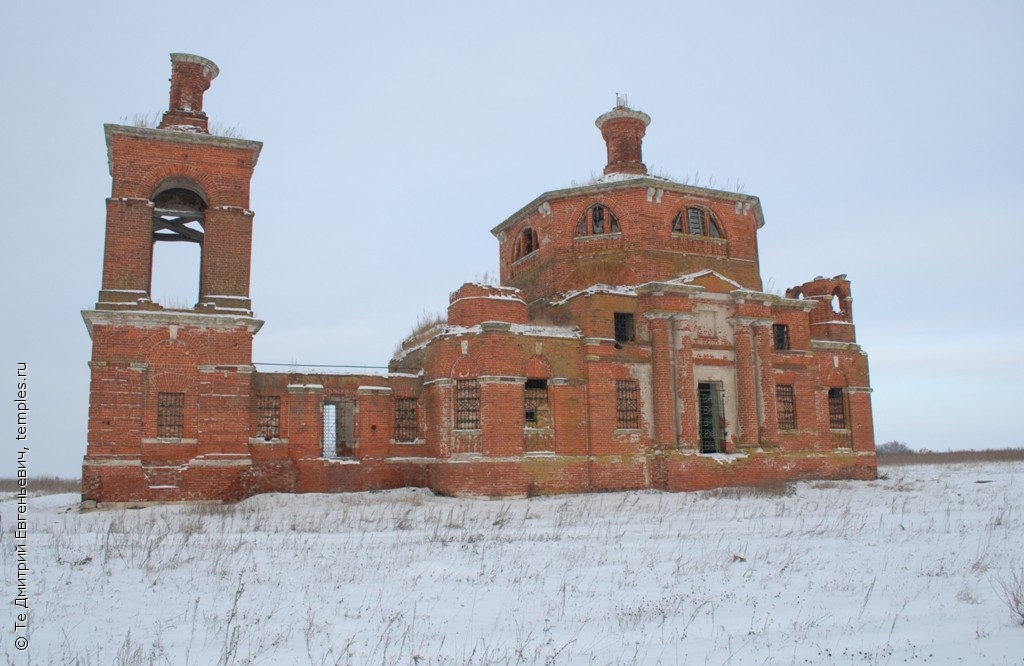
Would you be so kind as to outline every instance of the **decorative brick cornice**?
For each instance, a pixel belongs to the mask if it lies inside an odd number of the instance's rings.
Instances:
[[[495,384],[499,383],[510,384],[525,384],[527,378],[524,376],[498,375],[483,375],[476,378],[479,384]]]
[[[144,140],[149,140],[192,145],[199,145],[231,149],[251,151],[252,155],[251,166],[256,166],[263,144],[259,141],[219,136],[202,133],[181,132],[172,130],[127,126],[115,124],[104,124],[108,156],[108,171],[113,177],[113,141],[115,136],[124,136]]]
[[[83,310],[82,314],[91,339],[95,326],[128,326],[136,328],[150,329],[174,326],[227,331],[243,328],[252,334],[257,333],[265,322],[252,317],[238,314],[203,314],[181,311],[160,310],[156,311],[149,310],[145,311],[124,309],[126,310]]]
[[[393,391],[392,387],[383,386],[359,386],[357,389],[357,395],[362,396],[366,396],[387,397],[391,395]]]
[[[843,351],[853,351],[860,352],[861,348],[859,344],[851,342],[844,342],[813,339],[809,342],[812,350]]]

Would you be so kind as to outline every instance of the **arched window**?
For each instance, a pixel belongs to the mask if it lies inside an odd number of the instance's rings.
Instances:
[[[681,233],[693,235],[707,236],[713,238],[723,238],[720,226],[710,211],[703,208],[689,207],[679,212],[674,219],[672,229],[673,233]]]
[[[830,429],[845,429],[849,428],[846,410],[846,403],[844,390],[839,387],[828,388],[828,401]]]
[[[513,250],[513,261],[516,261],[526,256],[539,249],[539,242],[536,234],[530,227],[526,227],[517,238]]]
[[[602,205],[597,204],[587,209],[581,217],[577,225],[575,233],[576,236],[598,235],[609,233],[620,233],[620,229],[618,219],[609,209]]]
[[[849,314],[846,307],[846,295],[840,287],[836,287],[831,291],[830,305],[833,319],[839,321],[849,321]]]
[[[152,235],[154,247],[151,271],[150,297],[168,307],[190,307],[198,297],[198,284],[204,235],[204,221],[207,204],[201,195],[192,190],[181,187],[173,187],[160,192],[153,198]],[[178,243],[197,245],[197,250],[189,251]],[[183,291],[190,284],[189,293]],[[172,247],[169,243],[175,243],[176,247]]]

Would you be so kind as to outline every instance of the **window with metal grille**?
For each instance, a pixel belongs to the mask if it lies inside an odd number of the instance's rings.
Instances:
[[[280,398],[277,396],[257,396],[256,409],[256,436],[267,440],[279,438],[280,434]]]
[[[337,404],[333,403],[324,403],[322,406],[322,416],[323,434],[322,438],[323,456],[330,458],[337,457],[338,437],[337,408]]]
[[[639,392],[637,380],[616,380],[616,399],[617,429],[639,429],[640,425],[639,412]]]
[[[525,383],[524,404],[526,426],[534,428],[550,428],[547,379],[527,379]]]
[[[160,392],[158,396],[157,423],[157,437],[164,438],[181,438],[183,434],[184,412],[184,393],[176,392]]]
[[[627,342],[635,339],[634,313],[624,313],[616,312],[614,315],[614,334],[616,342]]]
[[[354,450],[358,445],[355,426],[356,402],[348,398],[335,401],[322,403],[322,455],[326,458],[348,458],[353,456]]]
[[[797,428],[794,386],[790,385],[776,385],[776,392],[777,416],[779,430],[792,430]]]
[[[777,350],[790,350],[790,341],[788,325],[782,324],[773,324],[773,332],[774,348]]]
[[[479,385],[476,379],[456,380],[456,429],[480,429],[480,394]]]
[[[396,398],[395,403],[395,442],[412,442],[416,440],[418,432],[417,423],[417,402],[416,398]]]
[[[846,413],[845,396],[842,388],[830,388],[828,392],[829,417],[831,429],[846,429],[848,426]]]

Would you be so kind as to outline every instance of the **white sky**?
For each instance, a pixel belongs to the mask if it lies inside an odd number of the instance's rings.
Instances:
[[[252,296],[257,315],[267,322],[255,345],[256,361],[383,365],[422,311],[444,311],[450,290],[497,269],[497,244],[488,230],[544,191],[584,181],[604,167],[606,149],[592,120],[613,106],[616,91],[652,116],[643,157],[655,173],[722,187],[736,182],[761,199],[767,221],[759,236],[763,278],[780,290],[819,275],[849,274],[859,341],[870,355],[877,439],[940,450],[1024,445],[1015,421],[1024,366],[1021,302],[1017,287],[1024,219],[1018,198],[1024,182],[1024,3],[1009,2],[654,2],[628,7],[622,2],[385,3],[219,2],[195,11],[170,11],[165,4],[110,2],[13,3],[0,27],[6,61],[0,70],[4,230],[2,272],[9,295],[1,335],[0,394],[14,398],[16,362],[29,362],[33,474],[77,475],[85,451],[90,343],[79,312],[95,303],[100,283],[108,176],[102,124],[166,109],[171,52],[192,52],[217,62],[222,72],[204,98],[210,119],[265,144],[252,186],[255,217]],[[14,474],[13,409],[7,408],[8,454],[0,454],[0,477]],[[196,282],[191,282],[156,297],[188,299]]]

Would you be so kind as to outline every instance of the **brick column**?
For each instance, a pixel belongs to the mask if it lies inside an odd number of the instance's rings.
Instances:
[[[672,318],[677,341],[676,352],[676,383],[679,431],[677,444],[678,448],[696,452],[699,448],[699,417],[696,396],[696,383],[694,379],[692,341],[691,333],[692,315],[677,314]]]
[[[153,235],[152,228],[153,205],[147,200],[138,198],[107,199],[107,216],[102,283],[99,303],[122,303],[135,305],[140,298],[150,298]]]
[[[654,433],[653,442],[655,449],[674,449],[677,441],[676,430],[676,393],[674,382],[672,363],[672,340],[671,315],[659,313],[647,313],[649,324],[652,347],[652,396],[654,416]]]
[[[778,445],[778,428],[775,383],[772,361],[773,340],[770,321],[761,320],[754,323],[754,332],[756,341],[755,350],[756,355],[755,360],[756,367],[759,378],[760,399],[759,404],[761,408],[759,416],[760,426],[760,444]]]
[[[873,422],[871,400],[872,389],[868,387],[851,387],[847,389],[848,404],[848,424],[851,430],[851,444],[854,451],[872,451],[875,446],[873,428]]]
[[[736,319],[735,324],[735,364],[738,412],[739,444],[741,448],[755,447],[758,443],[758,434],[757,392],[759,388],[756,380],[753,341],[750,319]]]
[[[511,376],[479,376],[478,380],[480,389],[480,414],[484,456],[495,457],[522,456],[524,449],[524,438],[523,431],[525,420],[523,408],[525,377]]]
[[[358,432],[359,448],[355,450],[354,454],[358,459],[371,458],[382,458],[386,457],[393,428],[391,426],[392,408],[392,389],[388,387],[372,386],[360,386],[357,391],[359,414],[359,428]]]
[[[454,393],[455,381],[446,377],[425,382],[421,403],[427,407],[421,412],[427,420],[427,441],[429,446],[436,447],[435,455],[443,458],[450,457],[452,449],[451,432],[454,426]]]
[[[236,311],[249,311],[251,304],[249,299],[252,225],[253,213],[245,208],[222,206],[206,210],[205,233],[202,254],[200,282],[201,302]]]

